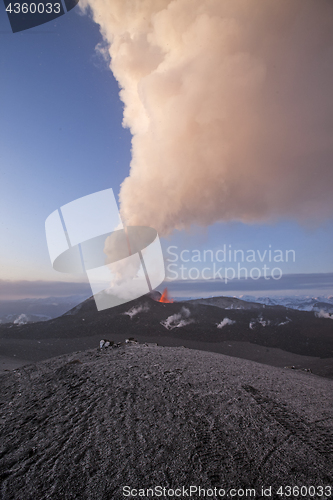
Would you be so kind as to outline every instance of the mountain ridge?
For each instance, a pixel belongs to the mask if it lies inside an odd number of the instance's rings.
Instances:
[[[103,338],[112,337],[113,333],[117,334],[121,333],[126,337],[135,337],[141,334],[150,335],[155,337],[164,336],[186,340],[197,340],[213,343],[227,340],[246,341],[267,347],[279,348],[302,355],[326,358],[333,357],[333,323],[329,319],[316,317],[314,313],[289,309],[279,306],[254,305],[249,308],[249,303],[242,303],[239,299],[221,298],[213,300],[222,300],[227,307],[203,304],[196,301],[161,303],[147,295],[117,307],[97,312],[93,296],[58,318],[43,322],[23,325],[0,325],[0,337],[4,339],[13,339],[82,338],[99,334]]]

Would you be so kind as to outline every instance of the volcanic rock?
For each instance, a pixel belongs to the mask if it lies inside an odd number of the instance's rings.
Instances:
[[[2,500],[35,499],[63,499],[116,500],[124,498],[124,487],[139,490],[160,486],[170,490],[195,486],[207,489],[222,488],[228,493],[231,488],[255,490],[256,498],[262,498],[262,488],[272,487],[273,498],[280,498],[277,494],[279,487],[333,485],[333,440],[332,381],[307,373],[281,369],[217,354],[180,348],[150,347],[139,345],[124,345],[118,349],[90,350],[23,367],[0,377],[1,432],[0,469]]]

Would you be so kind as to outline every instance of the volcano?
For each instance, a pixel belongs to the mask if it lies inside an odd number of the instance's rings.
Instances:
[[[286,485],[332,485],[333,478],[332,380],[322,377],[332,377],[332,321],[307,313],[276,306],[266,307],[224,297],[208,300],[166,303],[159,301],[156,293],[99,313],[92,297],[59,318],[46,322],[22,325],[1,325],[0,330],[1,352],[17,361],[16,369],[0,374],[1,442],[0,457],[1,497],[5,500],[59,498],[69,499],[110,500],[127,497],[151,497],[151,489],[158,485],[166,491],[164,498],[174,498],[173,492],[185,487],[185,499],[191,485],[204,488],[210,498],[228,498],[227,493],[214,493],[215,489],[228,492],[236,488],[241,498],[250,487],[252,498],[263,498],[262,488],[272,488],[272,498]],[[100,346],[100,339],[110,339],[109,347]],[[138,341],[124,342],[132,336]],[[288,360],[290,366],[282,369],[284,363]],[[200,498],[194,491],[191,498]]]
[[[0,344],[2,355],[15,361],[18,365],[22,362],[35,362],[62,354],[88,349],[97,346],[102,338],[122,343],[126,338],[133,337],[142,342],[152,342],[167,346],[183,346],[208,351],[217,352],[281,367],[289,366],[301,369],[310,369],[320,376],[333,377],[333,321],[325,318],[319,318],[312,312],[294,310],[281,306],[269,306],[228,297],[220,297],[180,302],[162,302],[160,293],[154,292],[140,298],[113,308],[98,312],[93,297],[80,304],[59,318],[39,323],[20,325],[0,325]]]

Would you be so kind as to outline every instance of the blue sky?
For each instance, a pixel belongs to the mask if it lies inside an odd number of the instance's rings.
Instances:
[[[121,183],[128,174],[131,155],[131,133],[122,127],[122,104],[118,96],[119,88],[104,60],[95,53],[95,46],[102,40],[98,28],[89,17],[80,15],[78,7],[53,22],[24,32],[12,34],[3,3],[0,3],[0,219],[1,235],[0,258],[0,280],[32,280],[71,281],[82,280],[82,277],[60,274],[52,269],[46,245],[44,223],[49,214],[62,205],[91,193],[112,187],[117,197]],[[292,221],[282,221],[274,225],[216,224],[206,229],[194,228],[188,232],[178,232],[162,242],[166,260],[168,245],[176,246],[179,252],[184,249],[220,249],[225,244],[235,249],[263,251],[267,249],[295,250],[296,261],[281,264],[284,273],[333,273],[333,221],[326,222],[320,227],[302,226]]]

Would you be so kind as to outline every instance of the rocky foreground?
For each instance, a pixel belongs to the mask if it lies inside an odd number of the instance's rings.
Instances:
[[[218,354],[185,349],[132,344],[113,348],[85,351],[26,366],[0,376],[1,430],[0,467],[1,500],[73,499],[106,500],[140,497],[152,498],[145,489],[157,487],[166,488],[164,498],[188,498],[190,485],[210,489],[211,498],[231,498],[230,489],[254,489],[256,498],[262,498],[262,488],[272,487],[272,498],[287,498],[277,494],[279,487],[294,486],[333,486],[333,382],[311,374],[276,368]],[[309,496],[303,488],[302,498],[314,498],[312,489]],[[192,488],[192,498],[200,498]]]

